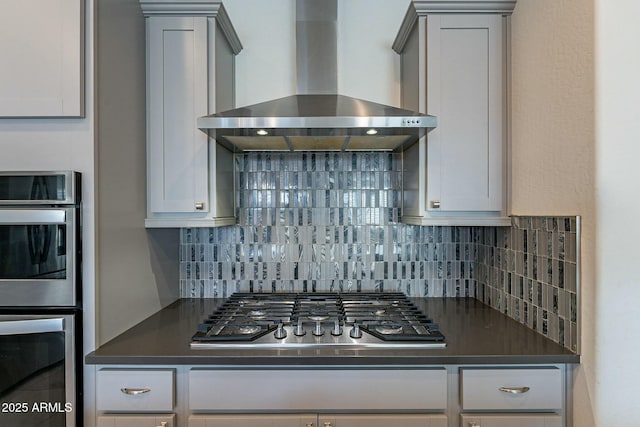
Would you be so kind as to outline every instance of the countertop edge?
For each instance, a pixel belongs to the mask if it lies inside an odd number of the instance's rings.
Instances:
[[[287,357],[277,356],[273,357],[265,356],[246,357],[178,356],[160,356],[156,357],[144,356],[96,356],[93,351],[85,357],[85,364],[90,365],[174,365],[197,366],[211,365],[220,366],[263,366],[268,367],[279,366],[351,366],[356,367],[425,365],[467,365],[480,364],[493,365],[497,364],[512,365],[547,364],[580,364],[580,355],[529,355],[509,356],[473,355],[465,356],[387,357],[374,356],[344,357]]]

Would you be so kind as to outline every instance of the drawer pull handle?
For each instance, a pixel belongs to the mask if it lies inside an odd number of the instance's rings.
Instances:
[[[150,392],[152,390],[149,388],[121,388],[121,392],[128,395],[138,395]]]
[[[522,394],[528,392],[530,389],[530,387],[523,387],[501,387],[500,386],[499,391],[512,394]]]

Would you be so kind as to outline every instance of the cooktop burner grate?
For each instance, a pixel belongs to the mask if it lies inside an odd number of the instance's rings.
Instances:
[[[236,293],[231,296],[201,324],[192,339],[192,347],[223,348],[238,346],[273,348],[302,347],[324,347],[329,346],[358,348],[363,347],[394,348],[399,346],[418,347],[444,346],[445,337],[440,333],[438,325],[431,320],[402,293],[388,292],[363,292],[359,293],[270,293],[266,294]]]

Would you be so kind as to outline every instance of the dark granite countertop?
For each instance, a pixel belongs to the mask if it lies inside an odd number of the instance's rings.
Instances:
[[[100,347],[85,357],[87,364],[223,365],[264,366],[339,366],[475,364],[532,364],[579,363],[579,356],[475,299],[433,298],[411,298],[417,305],[440,325],[440,330],[446,336],[447,348],[421,349],[366,349],[362,350],[310,349],[263,350],[252,349],[228,350],[190,349],[190,339],[199,325],[223,300],[219,299],[180,299]]]

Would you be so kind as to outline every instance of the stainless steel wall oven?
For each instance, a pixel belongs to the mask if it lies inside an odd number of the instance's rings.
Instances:
[[[0,172],[0,425],[27,427],[80,427],[82,416],[81,375],[82,345],[81,316],[81,178],[79,172]]]

